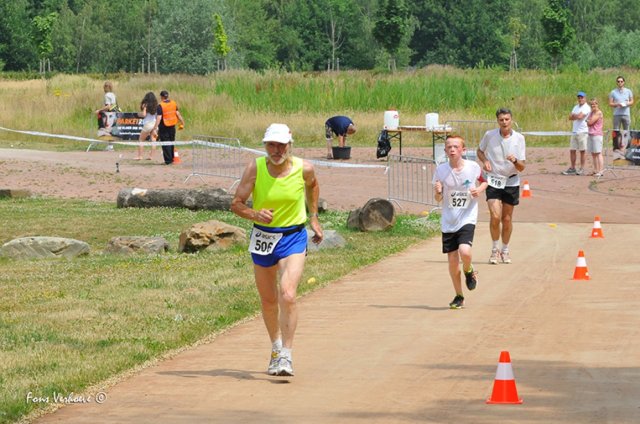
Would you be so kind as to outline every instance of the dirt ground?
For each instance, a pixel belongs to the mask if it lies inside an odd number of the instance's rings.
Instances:
[[[529,182],[533,197],[522,200],[514,215],[515,229],[511,245],[513,265],[486,265],[490,247],[486,209],[482,207],[473,250],[480,281],[477,290],[466,294],[466,308],[455,312],[447,308],[453,294],[438,237],[350,275],[299,300],[300,318],[294,352],[295,378],[268,377],[265,372],[270,347],[261,319],[249,320],[203,344],[143,370],[117,384],[104,386],[105,401],[69,405],[36,421],[43,423],[185,423],[202,422],[309,423],[410,422],[433,423],[640,423],[640,332],[636,274],[640,269],[632,254],[640,241],[639,186],[640,172],[610,169],[595,185],[592,177],[559,175],[567,167],[568,155],[566,149],[529,149],[524,179]],[[149,162],[133,162],[133,152],[58,153],[0,149],[0,188],[27,188],[38,195],[115,201],[118,190],[124,187],[160,188],[197,187],[204,182],[195,176],[184,182],[191,172],[189,149],[182,149],[183,164],[169,167]],[[322,196],[332,209],[349,210],[363,205],[370,197],[387,197],[387,177],[382,169],[351,169],[318,167]],[[488,405],[500,352],[509,351],[522,405]],[[578,250],[584,250],[591,281],[572,281]],[[385,164],[374,160],[374,149],[353,149],[351,163]],[[594,216],[600,215],[605,239],[590,239]],[[321,160],[323,149],[308,149],[296,152],[309,159]],[[205,184],[227,188],[231,180],[206,177]],[[403,212],[419,213],[429,208],[423,205],[401,204]],[[405,155],[423,155],[422,149],[402,148]]]

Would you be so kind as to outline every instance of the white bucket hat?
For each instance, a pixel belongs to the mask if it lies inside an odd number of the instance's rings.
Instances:
[[[275,142],[279,143],[286,144],[293,141],[291,131],[286,124],[282,124],[274,123],[269,126],[266,131],[262,141],[263,143],[270,142]]]

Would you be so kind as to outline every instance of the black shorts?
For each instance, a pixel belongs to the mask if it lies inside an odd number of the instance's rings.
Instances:
[[[452,252],[458,250],[460,244],[467,244],[472,247],[475,229],[475,224],[466,224],[457,231],[453,233],[442,233],[442,252],[447,253]]]
[[[501,200],[504,203],[515,206],[519,204],[520,186],[508,186],[503,189],[499,189],[489,186],[488,186],[486,190],[486,200],[495,199]]]

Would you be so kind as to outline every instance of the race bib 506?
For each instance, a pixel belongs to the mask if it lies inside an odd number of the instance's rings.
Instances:
[[[277,244],[284,234],[280,233],[273,233],[265,232],[256,228],[253,228],[249,245],[249,252],[254,253],[260,255],[267,255],[271,254],[274,250]]]

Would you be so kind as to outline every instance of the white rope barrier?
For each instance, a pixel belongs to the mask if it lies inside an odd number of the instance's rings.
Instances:
[[[155,141],[151,142],[145,141],[132,141],[104,140],[81,137],[60,134],[56,134],[33,131],[18,130],[0,127],[0,130],[28,135],[64,139],[78,141],[87,141],[91,143],[103,143],[130,146],[138,146],[142,145],[147,146],[178,145],[191,145],[195,143],[215,148],[235,149],[263,156],[267,154],[263,151],[251,148],[230,146],[220,143],[210,142],[201,140],[183,141]],[[377,168],[386,170],[388,166],[382,165],[354,164],[333,162],[317,160],[308,160],[310,162],[321,166],[339,168]]]
[[[309,162],[326,167],[343,168],[370,168],[387,169],[387,166],[383,165],[354,164],[316,160],[308,160]],[[195,143],[209,147],[222,148],[230,150],[237,150],[252,153],[257,155],[266,156],[265,152],[260,150],[244,147],[231,146],[219,143],[199,140],[194,140]]]
[[[179,145],[189,145],[193,143],[190,141],[155,141],[151,142],[145,141],[132,141],[110,140],[104,140],[58,134],[47,133],[35,131],[28,131],[11,129],[0,126],[0,130],[28,135],[39,136],[72,140],[77,141],[87,141],[91,143],[100,143],[124,145],[134,146],[138,146],[142,144],[145,146]]]
[[[526,131],[521,133],[521,134],[525,135],[538,136],[572,136],[574,132],[562,131]]]

